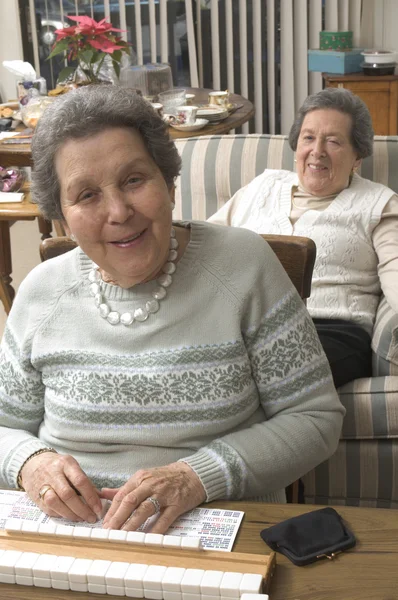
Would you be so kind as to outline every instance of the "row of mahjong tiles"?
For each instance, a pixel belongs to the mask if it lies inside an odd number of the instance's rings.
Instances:
[[[52,522],[44,523],[40,523],[28,520],[12,518],[6,521],[5,530],[12,533],[44,535],[48,536],[69,537],[87,540],[89,539],[121,543],[134,544],[141,544],[155,546],[161,546],[194,550],[202,550],[200,537],[190,536],[178,536],[132,531],[106,529],[81,526],[71,526]]]
[[[0,548],[0,583],[14,584],[83,592],[88,592],[157,600],[232,600],[237,598],[241,600],[268,600],[268,595],[261,594],[263,579],[260,574],[228,572],[177,567],[171,567],[105,560],[96,560],[13,550],[4,550]]]

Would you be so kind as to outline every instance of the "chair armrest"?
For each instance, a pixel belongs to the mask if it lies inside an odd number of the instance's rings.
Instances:
[[[377,312],[373,332],[372,345],[373,357],[372,361],[373,365],[372,368],[373,376],[377,376],[398,375],[398,315],[389,305],[384,297],[382,297]]]

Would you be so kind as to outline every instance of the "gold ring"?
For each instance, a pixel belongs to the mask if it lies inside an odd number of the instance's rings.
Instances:
[[[40,490],[38,494],[40,499],[43,501],[44,499],[45,494],[50,490],[54,491],[52,487],[53,486],[46,484],[48,485],[44,485]]]

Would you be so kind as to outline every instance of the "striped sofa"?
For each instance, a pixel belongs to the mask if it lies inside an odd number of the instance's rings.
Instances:
[[[339,395],[347,411],[338,450],[332,457],[304,477],[305,499],[308,503],[398,508],[398,315],[391,310],[384,298],[380,300],[372,339],[373,357],[373,377],[356,380],[339,388]],[[294,170],[294,155],[285,136],[255,135],[239,135],[235,136],[211,136],[175,141],[182,158],[182,172],[177,184],[175,218],[206,220],[241,187],[245,185],[266,168],[281,168]],[[398,192],[398,137],[375,136],[374,156],[364,160],[361,169],[361,176],[383,183]]]

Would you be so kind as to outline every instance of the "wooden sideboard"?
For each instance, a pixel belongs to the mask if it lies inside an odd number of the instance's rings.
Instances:
[[[376,135],[398,135],[398,75],[382,76],[369,76],[357,73],[342,75],[335,75],[324,73],[322,74],[326,87],[342,87],[350,90],[357,95],[364,101],[368,108],[372,118],[374,131]]]

